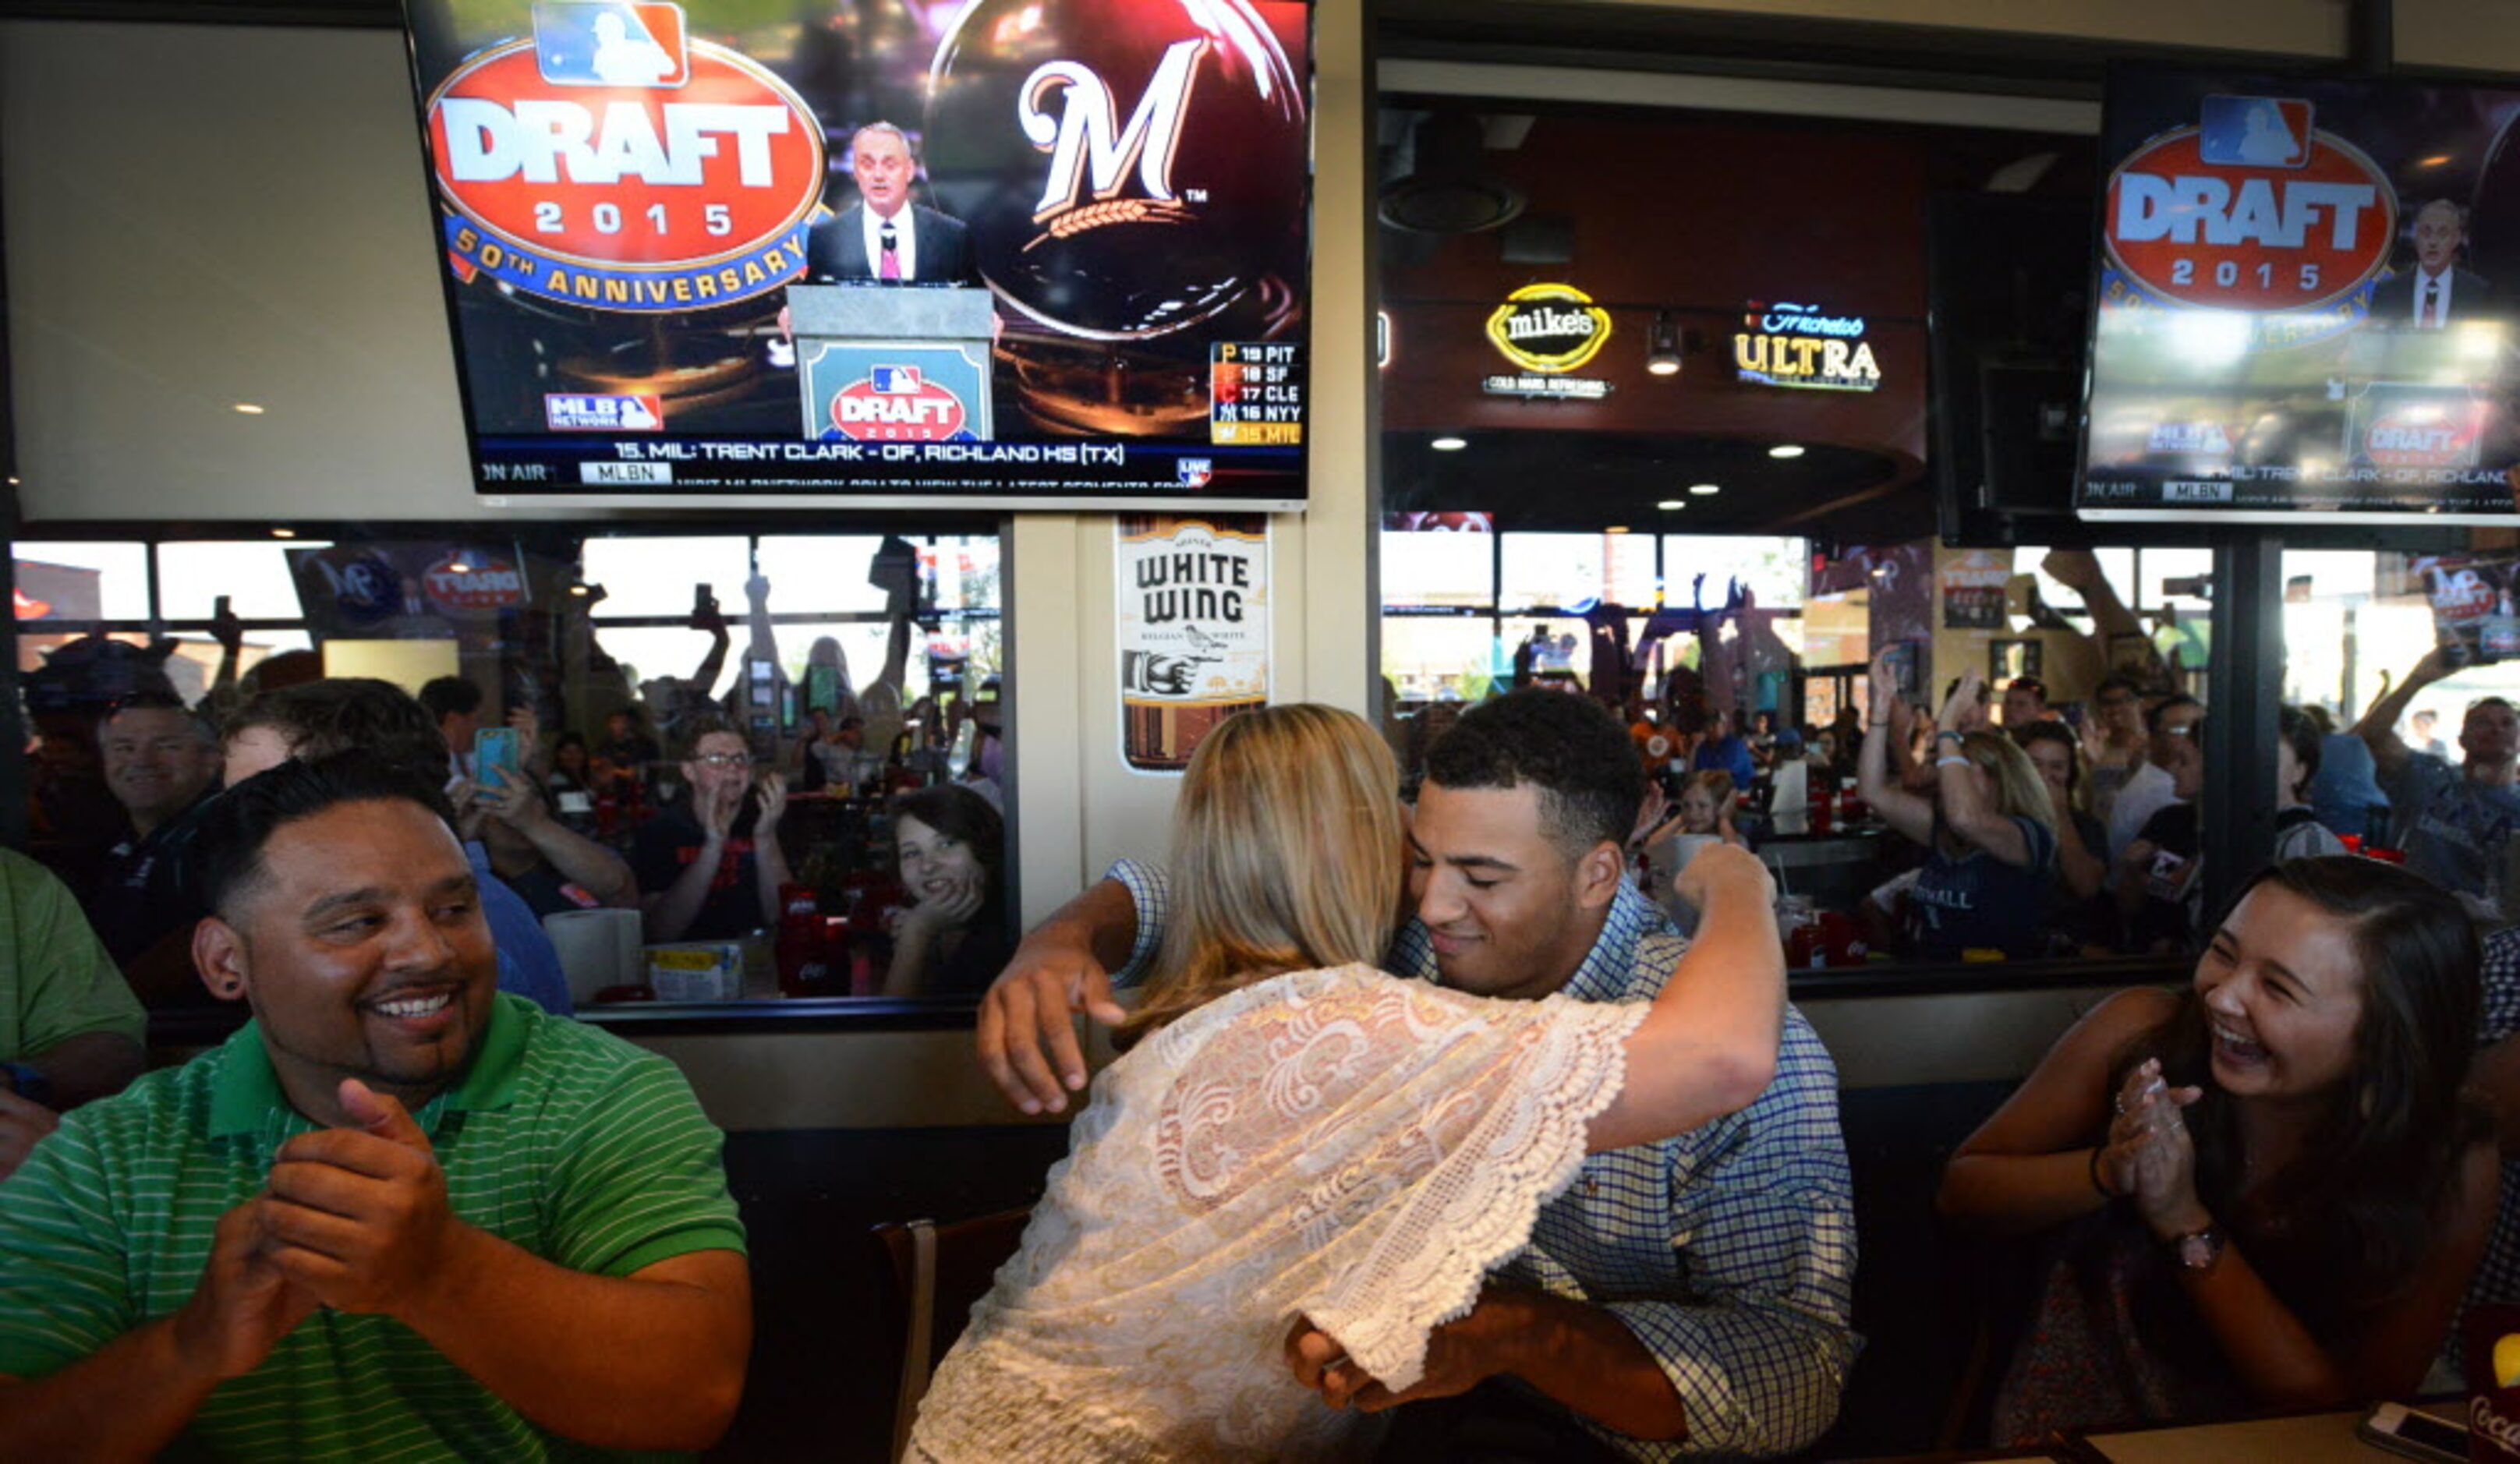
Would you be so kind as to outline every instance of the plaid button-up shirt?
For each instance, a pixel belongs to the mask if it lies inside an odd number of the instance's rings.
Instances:
[[[1804,1018],[1789,1006],[1776,1078],[1752,1107],[1668,1140],[1589,1156],[1573,1185],[1542,1210],[1529,1245],[1499,1275],[1608,1310],[1632,1331],[1668,1376],[1687,1412],[1688,1438],[1672,1443],[1635,1440],[1586,1422],[1600,1438],[1634,1459],[1664,1460],[1698,1453],[1782,1453],[1810,1445],[1834,1420],[1844,1377],[1859,1345],[1849,1319],[1857,1235],[1831,1058]],[[1561,991],[1581,1000],[1645,1000],[1658,994],[1688,944],[1650,900],[1624,882],[1597,942]],[[1128,888],[1138,908],[1138,941],[1128,972],[1138,971],[1156,949],[1168,902],[1164,870],[1124,860],[1108,872]],[[1396,934],[1385,964],[1396,973],[1433,981],[1438,971],[1427,932],[1414,918]]]

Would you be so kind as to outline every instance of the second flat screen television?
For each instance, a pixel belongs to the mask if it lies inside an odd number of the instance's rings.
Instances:
[[[2132,68],[2112,71],[2103,131],[2104,166],[2088,407],[2077,509],[2085,518],[2361,522],[2513,522],[2520,484],[2520,91],[2403,81],[2363,82]]]
[[[439,253],[479,492],[513,498],[651,505],[830,503],[868,507],[1298,509],[1305,495],[1311,106],[1310,5],[1292,0],[969,0],[962,4],[622,0],[406,0]]]

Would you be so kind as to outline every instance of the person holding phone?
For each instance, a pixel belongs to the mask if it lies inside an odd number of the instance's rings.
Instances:
[[[2085,759],[2089,767],[2091,811],[2106,827],[2119,794],[2145,763],[2149,742],[2140,689],[2137,682],[2127,675],[2111,673],[2095,685],[2083,729]]]
[[[1869,710],[1859,769],[1859,793],[1891,827],[1929,850],[1926,862],[1905,894],[1901,915],[1911,954],[1925,959],[1954,960],[1974,950],[1995,950],[2018,959],[2044,954],[2046,942],[2040,923],[2056,866],[2055,815],[2034,764],[2009,736],[1985,727],[1985,681],[1973,668],[1958,678],[1935,725],[1930,746],[1935,797],[1921,796],[1892,782],[1887,745],[1897,698],[1895,671],[1887,651],[1872,663]]]
[[[1996,1442],[2031,1444],[2054,1429],[2098,1430],[2276,1410],[2304,1412],[2408,1395],[2422,1379],[2484,1250],[2499,1190],[2491,1122],[2464,1093],[2479,1018],[2478,940],[2453,899],[2410,872],[2369,859],[2335,857],[2286,862],[2260,872],[2214,926],[2186,992],[2136,988],[2105,999],[2058,1042],[2019,1090],[1955,1153],[1936,1198],[1945,1219],[1976,1236],[2044,1236],[2047,1253],[2035,1314],[1995,1398]]]
[[[2172,801],[2152,814],[2122,853],[2114,891],[2127,926],[2127,946],[2132,953],[2174,957],[2190,948],[2201,909],[2203,854],[2197,802],[2204,778],[2206,720],[2190,723],[2183,735],[2164,739],[2158,765],[2171,778]]]
[[[723,719],[703,715],[688,720],[681,729],[686,748],[680,767],[689,794],[641,827],[634,841],[630,863],[639,882],[647,938],[651,943],[735,938],[772,924],[781,907],[780,888],[793,879],[777,835],[788,801],[785,776],[772,771],[755,779],[753,759],[742,736]]]

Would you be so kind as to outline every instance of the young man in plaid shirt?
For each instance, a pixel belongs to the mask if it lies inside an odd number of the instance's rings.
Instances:
[[[1591,1156],[1571,1186],[1543,1210],[1528,1250],[1495,1274],[1473,1310],[1433,1333],[1425,1380],[1397,1397],[1345,1367],[1291,1363],[1332,1404],[1402,1409],[1383,1458],[1673,1458],[1689,1453],[1775,1454],[1809,1446],[1830,1424],[1857,1343],[1849,1319],[1856,1230],[1831,1059],[1802,1016],[1789,1009],[1775,1083],[1753,1107],[1670,1141]],[[1393,936],[1388,968],[1492,998],[1641,1000],[1659,990],[1686,944],[1655,904],[1626,878],[1626,842],[1644,795],[1642,772],[1623,729],[1589,698],[1531,689],[1471,709],[1432,749],[1412,827],[1414,915]],[[1060,1111],[1086,1076],[1070,1014],[1117,1021],[1106,966],[1126,985],[1157,948],[1167,894],[1161,869],[1127,861],[1030,935],[983,1005],[977,1037],[983,1067],[1025,1112]]]

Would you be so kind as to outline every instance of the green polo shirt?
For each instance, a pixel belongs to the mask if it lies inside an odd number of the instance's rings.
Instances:
[[[319,1127],[288,1104],[254,1022],[217,1048],[69,1114],[0,1191],[0,1373],[40,1377],[87,1356],[143,1323],[178,1311],[194,1292],[222,1214],[258,1193],[281,1143]],[[566,1268],[617,1278],[677,1255],[712,1249],[743,1251],[744,1236],[720,1165],[721,1137],[673,1065],[617,1039],[501,995],[467,1075],[417,1112],[443,1169],[457,1217]],[[530,1459],[581,1457],[600,1452],[542,1432],[397,1320],[320,1309],[282,1340],[258,1369],[217,1388],[174,1451],[238,1458]]]
[[[146,1040],[146,1013],[66,886],[44,866],[13,851],[0,848],[0,1061],[20,1061],[76,1036],[98,1031],[121,1034],[137,1043]]]

